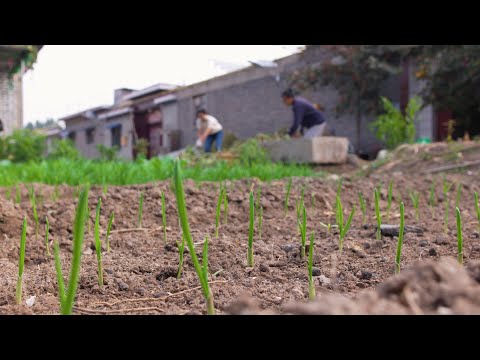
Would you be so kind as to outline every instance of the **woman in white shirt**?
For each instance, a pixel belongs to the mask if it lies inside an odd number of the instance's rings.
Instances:
[[[204,149],[207,153],[211,152],[213,143],[214,141],[218,153],[222,150],[223,134],[223,128],[216,118],[208,114],[206,110],[202,109],[202,110],[197,111],[197,124],[198,132],[197,134],[199,139],[204,145]]]

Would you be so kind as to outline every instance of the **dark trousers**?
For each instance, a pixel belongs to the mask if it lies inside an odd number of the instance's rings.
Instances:
[[[213,150],[212,149],[213,142],[215,142],[216,148],[219,153],[222,149],[223,136],[224,136],[223,130],[220,131],[214,134],[209,135],[206,139],[205,142],[204,152],[209,153]]]

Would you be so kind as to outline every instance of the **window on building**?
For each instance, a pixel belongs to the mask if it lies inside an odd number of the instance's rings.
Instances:
[[[86,130],[86,143],[88,144],[92,144],[94,143],[95,129],[96,128],[90,128]]]
[[[69,132],[68,134],[68,138],[74,143],[75,143],[76,133],[72,131],[73,132]]]
[[[122,126],[120,125],[118,125],[111,128],[111,141],[112,147],[116,147],[120,148],[121,146],[121,140]]]

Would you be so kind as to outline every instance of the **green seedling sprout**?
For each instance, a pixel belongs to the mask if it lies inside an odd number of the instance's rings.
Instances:
[[[218,239],[219,235],[219,228],[221,212],[221,207],[224,195],[224,191],[223,186],[220,186],[220,190],[219,194],[216,208],[215,225],[215,238]]]
[[[343,182],[343,177],[339,179],[337,187],[337,192],[336,196],[340,197],[341,195],[342,188]]]
[[[60,307],[62,308],[65,301],[65,290],[63,277],[62,272],[59,246],[57,241],[54,241],[54,248],[55,268],[56,270],[58,287],[60,303]]]
[[[456,214],[457,232],[458,250],[458,254],[457,259],[459,264],[463,266],[463,240],[462,231],[461,216],[460,211],[458,207],[456,207]]]
[[[337,227],[338,225],[340,235],[339,236],[339,247],[340,255],[343,251],[343,246],[345,237],[351,225],[352,220],[355,212],[355,206],[353,207],[346,224],[344,224],[344,220],[343,209],[340,198],[338,195],[336,198],[336,215]]]
[[[21,240],[20,246],[19,261],[19,268],[17,284],[16,291],[16,304],[20,305],[22,298],[22,292],[23,278],[24,268],[25,250],[26,238],[27,222],[27,218],[25,217],[23,222]]]
[[[460,202],[461,198],[462,184],[460,183],[457,184],[456,198],[456,202],[455,206],[456,208],[459,207]]]
[[[140,228],[142,227],[143,209],[144,198],[144,194],[142,191],[140,194],[139,202],[138,219],[138,227]]]
[[[479,231],[480,229],[480,210],[479,203],[478,194],[476,191],[474,194],[475,208],[478,220],[478,221]]]
[[[177,279],[180,279],[181,277],[183,266],[184,257],[185,241],[185,235],[184,237],[182,233],[182,241],[181,243],[177,242],[177,246],[179,251],[179,265],[177,273]]]
[[[196,254],[190,230],[185,201],[185,196],[183,186],[180,162],[177,158],[175,162],[174,171],[174,177],[173,177],[179,217],[182,229],[183,235],[185,238],[189,251],[191,257],[202,287],[202,289],[207,305],[207,313],[211,315],[215,314],[213,298],[205,272],[205,263],[203,269],[201,267]],[[205,245],[204,247],[204,255],[205,253]]]
[[[7,200],[11,200],[12,192],[12,188],[8,187],[6,190],[6,196]]]
[[[311,206],[314,210],[315,206],[315,195],[313,192],[311,195]]]
[[[103,277],[102,254],[102,248],[100,238],[100,223],[99,225],[100,218],[100,214],[101,204],[102,202],[100,197],[96,208],[96,213],[94,230],[95,240],[95,245],[97,258],[98,272],[98,279],[99,287],[102,288],[103,286]]]
[[[309,282],[309,298],[310,300],[314,300],[316,295],[313,280],[313,258],[314,238],[314,234],[312,231],[310,238],[309,253],[308,262]]]
[[[358,194],[360,203],[360,207],[362,212],[362,224],[365,225],[366,223],[366,204],[365,200],[361,191]]]
[[[49,224],[48,217],[46,217],[45,220],[45,238],[46,246],[47,256],[51,257],[49,242]]]
[[[36,205],[36,198],[34,189],[33,184],[29,190],[30,200],[33,212],[33,215],[35,223],[35,239],[38,239],[38,232],[39,222]]]
[[[390,221],[390,211],[392,202],[393,194],[393,181],[392,179],[389,183],[387,201],[387,223],[391,222]]]
[[[86,211],[87,212],[87,216],[86,221],[88,224],[88,233],[89,235],[91,230],[90,217],[90,210],[88,207]]]
[[[379,203],[379,193],[377,188],[376,187],[374,191],[375,199],[375,211],[377,222],[377,229],[376,236],[377,240],[381,240],[381,222],[382,224],[381,217]]]
[[[263,208],[261,205],[259,209],[258,222],[258,227],[259,239],[263,238],[262,237],[262,233],[263,219]]]
[[[164,243],[167,244],[166,222],[166,210],[165,199],[165,195],[163,191],[162,192],[161,196],[162,206],[162,218],[164,237]]]
[[[85,228],[85,223],[88,206],[88,195],[89,189],[87,185],[82,192],[81,191],[76,211],[73,235],[73,249],[71,271],[67,291],[65,294],[63,283],[63,276],[59,252],[57,243],[55,246],[55,259],[61,307],[61,315],[71,315],[72,313],[79,277],[81,262],[82,250]]]
[[[327,230],[327,235],[329,235],[331,231],[331,228],[338,228],[338,226],[336,225],[331,225],[330,223],[326,224],[322,222],[320,222],[320,224],[321,226],[326,228]]]
[[[110,216],[107,228],[106,239],[106,248],[107,252],[110,252],[110,240],[109,242],[110,234],[111,230],[114,219],[114,212],[112,212]]]
[[[395,262],[396,268],[396,274],[400,273],[401,266],[400,266],[402,247],[403,243],[404,231],[404,204],[405,203],[401,202],[400,207],[400,223],[399,236],[397,245],[396,258]]]
[[[254,196],[253,192],[250,192],[249,204],[250,212],[249,228],[248,241],[247,263],[248,267],[253,267],[254,265],[253,250],[253,243],[254,227],[255,213]]]
[[[103,189],[102,190],[104,195],[107,195],[108,191],[108,185],[106,183],[103,185]]]
[[[19,187],[18,184],[14,186],[16,187],[15,203],[20,204],[21,202],[21,192]]]
[[[223,198],[224,216],[224,224],[227,224],[228,220],[228,203],[227,190],[225,184],[224,187]]]
[[[302,204],[302,221],[298,220],[298,224],[301,236],[301,252],[300,257],[302,260],[305,256],[306,240],[306,210],[304,204]]]
[[[449,201],[448,194],[453,184],[448,184],[445,177],[444,176],[443,183],[443,192],[445,204],[445,213],[444,232],[446,233],[448,232],[448,228],[449,208]]]
[[[415,218],[418,223],[419,219],[419,193],[415,191],[413,192],[409,192],[412,203],[415,210]]]
[[[287,217],[288,211],[288,207],[290,194],[291,190],[292,182],[292,178],[289,178],[289,182],[288,180],[286,195],[284,209],[285,213],[285,217]]]

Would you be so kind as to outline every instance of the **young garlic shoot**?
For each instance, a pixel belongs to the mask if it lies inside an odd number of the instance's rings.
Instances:
[[[460,211],[458,207],[456,207],[456,213],[457,233],[457,238],[458,252],[457,259],[459,264],[463,266],[463,242],[462,229],[461,216]]]
[[[220,216],[221,214],[221,207],[224,195],[224,190],[222,184],[220,187],[220,190],[217,202],[215,217],[215,238],[218,239],[219,235]]]
[[[375,203],[375,211],[377,222],[377,227],[376,238],[377,240],[381,240],[381,226],[382,222],[381,218],[379,202],[379,193],[377,188],[374,189]]]
[[[103,286],[103,277],[102,254],[102,249],[100,237],[100,223],[99,225],[100,217],[100,212],[102,200],[99,197],[98,202],[96,209],[96,213],[94,229],[95,242],[95,246],[97,258],[98,274],[98,279],[99,287],[102,288]]]
[[[227,189],[225,183],[224,186],[223,198],[224,216],[224,224],[226,225],[228,221],[228,202]]]
[[[292,182],[292,178],[289,178],[289,180],[287,186],[285,202],[284,206],[285,216],[286,218],[288,214],[288,207],[290,194],[291,190]]]
[[[26,237],[27,223],[27,219],[28,218],[24,217],[20,246],[19,261],[19,269],[17,282],[16,293],[16,304],[20,305],[22,298],[22,287],[23,283],[24,263],[25,255]]]
[[[418,223],[419,219],[419,193],[415,191],[411,192],[409,192],[412,203],[415,210],[415,218]]]
[[[360,203],[360,206],[362,214],[362,225],[365,225],[366,223],[366,204],[365,200],[363,196],[363,193],[360,191],[358,194],[359,199]]]
[[[396,274],[400,274],[401,264],[400,266],[401,259],[401,255],[403,243],[404,231],[404,204],[405,203],[401,202],[400,207],[400,223],[399,236],[397,244],[396,258],[395,260],[396,270]]]
[[[253,192],[250,192],[249,204],[250,212],[250,213],[248,240],[247,264],[250,267],[254,267],[253,248],[254,223],[255,217],[255,212],[254,197]]]
[[[306,240],[306,210],[304,205],[302,203],[302,222],[298,221],[298,224],[301,236],[301,252],[300,257],[302,260],[305,256]]]
[[[174,166],[174,173],[173,180],[178,210],[178,214],[182,230],[183,235],[186,241],[192,261],[200,281],[202,288],[203,294],[207,304],[207,314],[211,315],[215,314],[213,298],[209,285],[207,275],[205,270],[208,270],[205,260],[206,255],[208,255],[208,241],[205,241],[203,254],[204,258],[203,268],[201,267],[196,254],[194,245],[190,230],[185,201],[185,196],[183,187],[183,183],[181,171],[180,161],[177,159]],[[250,197],[254,197],[252,193]]]
[[[342,205],[341,200],[339,196],[337,196],[336,199],[336,213],[337,225],[339,229],[339,250],[341,255],[343,251],[343,246],[345,237],[351,225],[352,221],[355,211],[355,205],[352,209],[348,219],[346,223],[344,224],[343,206]]]

